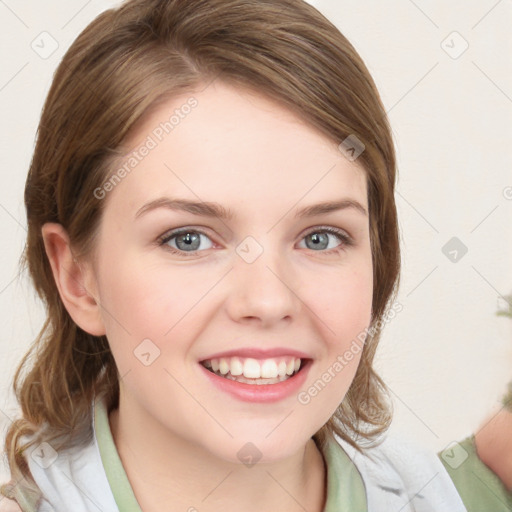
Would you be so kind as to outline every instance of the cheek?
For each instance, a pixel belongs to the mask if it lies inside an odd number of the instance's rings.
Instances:
[[[322,364],[320,380],[331,390],[330,398],[325,397],[333,411],[343,399],[356,373],[360,360],[368,327],[371,321],[371,316],[373,289],[373,280],[372,265],[361,264],[339,274],[338,279],[325,280],[324,293],[317,293],[317,305],[315,310],[320,318],[319,326],[324,340],[325,360]],[[331,381],[336,383],[334,387],[330,386]]]
[[[308,383],[298,395],[298,401],[310,417],[316,418],[316,430],[320,429],[329,419],[343,401],[357,371],[363,350],[366,333],[371,320],[373,281],[371,266],[361,265],[357,271],[353,267],[349,270],[341,272],[329,279],[322,280],[323,288],[316,288],[315,311],[319,318],[317,325],[323,341],[323,350],[316,371],[312,374]]]
[[[315,310],[325,323],[325,327],[330,333],[334,343],[343,345],[367,327],[371,320],[371,316],[373,289],[373,278],[371,265],[360,265],[359,268],[340,272],[337,276],[327,276],[323,280],[323,286],[316,287],[314,302]]]
[[[194,312],[202,300],[215,283],[215,275],[209,270],[201,271],[194,267],[174,266],[162,262],[155,263],[141,257],[130,257],[126,255],[119,259],[109,272],[104,272],[102,280],[101,299],[106,311],[105,320],[108,325],[107,336],[114,341],[121,338],[131,337],[131,344],[136,345],[146,338],[152,339],[159,345],[163,346],[174,329],[178,330],[186,323],[190,329],[188,319],[194,317]]]

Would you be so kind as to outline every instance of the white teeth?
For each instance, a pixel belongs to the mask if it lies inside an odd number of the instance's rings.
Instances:
[[[263,365],[261,367],[261,377],[266,378],[276,378],[278,375],[277,362],[274,360],[269,359],[264,361]],[[300,365],[300,361],[299,359],[299,363]]]
[[[229,371],[230,370],[230,366],[227,359],[225,358],[221,358],[220,361],[219,365],[219,369],[222,375],[226,375]]]
[[[255,379],[261,377],[261,367],[257,360],[249,358],[247,358],[244,363],[243,370],[243,375],[247,378],[251,378]]]
[[[214,359],[202,361],[204,366],[211,369],[214,373],[242,382],[246,379],[262,379],[258,383],[266,383],[263,379],[271,379],[277,382],[285,380],[295,373],[300,369],[302,363],[301,359],[290,356],[284,356],[282,357],[259,360],[252,358],[243,358],[237,357]]]
[[[231,375],[236,376],[242,375],[244,372],[244,366],[241,361],[238,357],[235,357],[231,359],[230,371]]]
[[[248,384],[257,385],[274,384],[286,380],[291,377],[285,376],[268,379],[248,379],[243,376],[238,376],[236,377],[229,374],[225,376],[225,378],[239,382]]]

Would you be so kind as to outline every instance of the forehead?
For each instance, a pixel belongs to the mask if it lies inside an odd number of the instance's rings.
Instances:
[[[215,82],[202,91],[181,95],[165,102],[152,109],[124,144],[126,155],[116,163],[115,169],[124,169],[123,178],[117,181],[108,199],[126,210],[136,211],[142,204],[159,196],[169,195],[227,203],[247,206],[251,203],[283,206],[295,204],[303,198],[306,203],[321,200],[351,197],[358,200],[366,209],[366,172],[357,162],[349,161],[338,148],[337,144],[279,104],[255,93],[219,82]]]

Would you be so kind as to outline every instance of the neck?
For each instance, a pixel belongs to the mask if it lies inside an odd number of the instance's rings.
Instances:
[[[287,512],[301,511],[322,512],[325,503],[326,473],[323,456],[312,438],[291,457],[272,463],[258,463],[249,467],[220,459],[187,440],[173,435],[160,424],[149,422],[143,417],[136,417],[137,411],[124,412],[122,400],[119,408],[109,414],[110,426],[115,444],[136,498],[144,512],[165,510],[172,511],[196,511],[205,512],[236,509],[248,512],[267,510]]]

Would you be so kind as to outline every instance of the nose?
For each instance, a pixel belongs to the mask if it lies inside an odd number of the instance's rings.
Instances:
[[[252,247],[249,243],[249,250],[253,253],[240,251],[235,256],[233,269],[230,273],[227,303],[227,312],[234,321],[244,323],[251,322],[258,323],[263,327],[268,327],[285,322],[289,322],[298,316],[302,303],[297,293],[299,284],[289,261],[287,262],[284,255],[277,248],[271,249],[267,247],[257,250],[253,241]],[[261,251],[255,260],[251,260]]]

